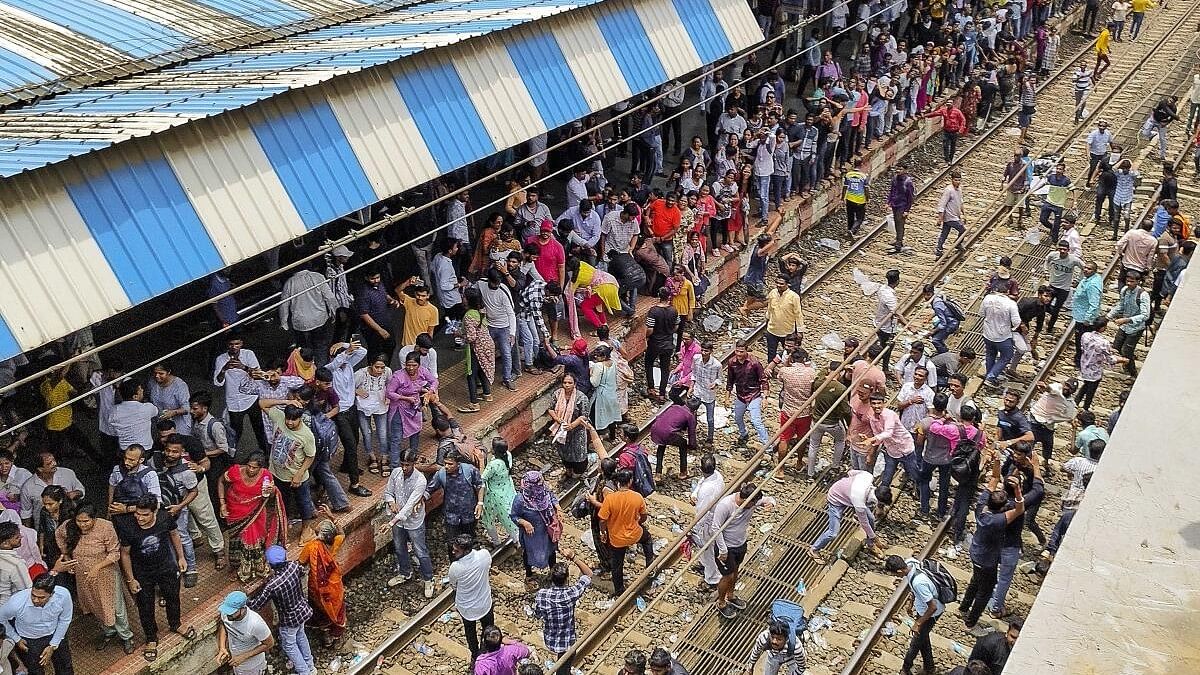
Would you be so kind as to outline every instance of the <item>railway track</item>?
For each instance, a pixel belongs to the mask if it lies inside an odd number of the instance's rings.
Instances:
[[[590,593],[580,605],[581,636],[590,649],[603,641],[607,655],[625,653],[616,648],[628,645],[675,644],[686,654],[701,612],[690,609],[698,600],[676,581],[688,575],[667,556],[660,556],[650,568],[659,575],[652,585],[646,572],[629,584],[633,591],[612,605],[599,593]],[[397,629],[377,648],[352,662],[348,672],[356,673],[374,670],[401,675],[408,672],[457,670],[465,661],[456,617],[447,613],[451,598],[447,591],[428,604],[409,591],[401,594],[397,607],[389,616]],[[801,578],[817,578],[816,570],[805,570],[797,540],[812,540],[824,527],[824,492],[814,485],[794,492],[786,501],[796,503],[793,512],[758,521],[755,525],[770,525],[756,548],[760,553],[748,561],[749,583],[759,569],[766,575],[767,561],[771,561],[770,577],[788,576],[789,570]],[[528,636],[539,635],[538,625],[524,610],[530,599],[521,580],[523,573],[519,556],[508,555],[508,546],[497,551],[496,575],[493,581],[499,623],[507,633]],[[669,548],[694,515],[686,497],[691,485],[671,480],[649,500],[656,543]],[[809,283],[810,291],[834,278],[840,268],[845,268],[885,242],[876,242],[883,226],[878,226]],[[750,478],[760,471],[761,452],[742,457],[725,450],[721,456],[722,470],[728,478],[736,474]],[[629,613],[637,604],[667,621],[644,633],[634,627],[647,615]],[[587,535],[569,518],[563,546],[580,549]],[[534,467],[550,459],[549,446],[535,447],[525,461]],[[580,664],[586,669],[612,665],[612,660],[590,656]],[[843,532],[835,547],[852,553],[856,543]],[[619,630],[621,638],[616,642],[604,639]],[[998,131],[985,136],[976,147],[994,138]],[[808,518],[792,519],[796,511],[804,511]],[[755,338],[762,330],[761,325],[750,333]],[[640,561],[634,562],[630,571],[640,569]],[[943,170],[929,185],[946,176]],[[562,498],[568,503],[574,488]]]

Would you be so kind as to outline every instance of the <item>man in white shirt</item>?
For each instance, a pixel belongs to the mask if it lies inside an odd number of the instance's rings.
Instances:
[[[338,307],[338,302],[325,275],[315,269],[300,269],[285,282],[281,293],[283,302],[279,307],[280,326],[289,332],[295,344],[312,350],[317,366],[323,366],[327,362],[329,345],[332,340],[333,323]]]
[[[260,615],[247,607],[247,595],[241,591],[233,591],[227,595],[219,608],[220,621],[218,625],[218,648],[216,659],[218,664],[228,664],[235,675],[262,675],[267,669],[266,653],[274,647],[275,642],[269,627]]]
[[[985,383],[993,387],[998,386],[998,378],[1012,359],[1014,354],[1014,346],[1013,333],[1022,324],[1017,305],[1007,294],[1007,285],[1001,280],[997,279],[992,282],[989,292],[980,305],[980,314],[983,325],[982,333],[985,342],[987,371]]]
[[[1097,170],[1111,150],[1112,133],[1108,129],[1107,121],[1101,120],[1097,124],[1097,128],[1088,133],[1086,138],[1089,154],[1089,166],[1085,180],[1085,187],[1090,189],[1095,178]]]
[[[38,517],[42,508],[41,494],[48,485],[62,486],[71,500],[77,500],[85,496],[85,489],[72,469],[58,466],[53,453],[44,451],[38,454],[38,464],[32,476],[26,480],[21,489],[21,506],[20,510],[21,520],[27,525],[31,525]]]
[[[929,357],[925,352],[925,343],[921,341],[914,341],[911,345],[908,353],[892,366],[892,372],[902,384],[912,382],[915,369],[923,366],[929,372],[933,373],[934,369]]]
[[[260,363],[252,350],[244,348],[244,342],[240,337],[232,336],[227,343],[227,351],[217,356],[214,366],[213,385],[224,387],[226,410],[230,426],[236,434],[240,435],[244,428],[244,420],[248,418],[254,433],[259,449],[265,451],[267,447],[267,440],[261,414],[256,404],[257,396],[241,392],[241,386],[250,380],[250,371],[260,368]]]
[[[373,493],[359,483],[360,473],[357,448],[359,428],[358,411],[354,408],[357,400],[354,383],[354,368],[366,358],[367,350],[357,342],[339,343],[330,346],[331,357],[327,365],[331,375],[331,384],[339,402],[338,411],[334,420],[343,449],[343,458],[340,470],[348,475],[349,483],[348,492],[365,498]]]
[[[516,318],[514,304],[509,290],[502,282],[499,271],[492,267],[487,274],[487,280],[478,282],[476,286],[482,295],[487,320],[488,330],[495,344],[497,357],[498,374],[506,388],[515,391],[514,379],[518,376],[513,364],[512,354],[515,343]]]
[[[135,380],[123,380],[118,387],[121,402],[114,405],[108,415],[108,423],[113,430],[121,451],[135,444],[140,445],[144,448],[153,447],[154,437],[152,423],[159,414],[158,408],[151,403],[144,402],[145,393],[143,385]]]
[[[412,553],[417,559],[424,587],[424,594],[427,599],[433,597],[434,587],[432,579],[432,562],[426,541],[424,495],[426,487],[426,477],[415,469],[414,457],[406,455],[402,459],[398,470],[394,470],[389,479],[382,498],[393,518],[379,530],[391,535],[396,556],[396,574],[387,581],[388,586],[393,587],[407,582],[413,575],[409,546],[411,542]]]
[[[894,339],[899,330],[899,324],[903,323],[907,328],[908,322],[897,312],[898,302],[895,292],[900,280],[900,271],[896,269],[886,271],[886,285],[881,285],[876,292],[877,305],[873,319],[873,323],[879,343],[883,347],[882,358],[882,364],[890,363]]]
[[[455,589],[455,608],[462,619],[467,645],[474,659],[480,652],[478,632],[481,627],[495,624],[492,596],[489,579],[492,557],[487,550],[476,547],[470,534],[459,534],[451,544],[451,562],[447,576],[449,585]]]
[[[460,243],[457,239],[448,238],[443,243],[442,248],[431,262],[432,283],[435,290],[434,297],[438,306],[443,312],[443,316],[448,319],[461,319],[465,311],[459,278],[452,262],[457,255]]]
[[[934,392],[927,382],[929,370],[926,366],[917,366],[914,371],[912,380],[903,384],[897,396],[897,408],[900,412],[900,421],[906,430],[912,433],[923,418],[928,414],[929,408],[934,396]]]
[[[590,173],[587,168],[581,165],[575,169],[572,176],[568,181],[566,186],[565,205],[569,207],[577,205],[580,201],[588,199],[588,192],[587,183],[590,177]]]
[[[950,173],[951,183],[942,192],[938,205],[939,220],[941,224],[941,230],[935,250],[935,255],[940,257],[943,253],[943,247],[951,230],[955,230],[959,233],[954,247],[961,252],[964,248],[965,228],[962,222],[963,192],[961,186],[961,173],[956,169]]]
[[[726,485],[722,473],[717,470],[715,457],[709,453],[701,459],[700,467],[703,477],[690,496],[696,512],[704,514],[690,533],[694,548],[704,546],[707,542],[713,516],[710,508],[723,495]],[[704,595],[714,591],[722,576],[716,564],[715,545],[703,547],[699,554],[699,563],[703,568],[703,577],[697,589]]]

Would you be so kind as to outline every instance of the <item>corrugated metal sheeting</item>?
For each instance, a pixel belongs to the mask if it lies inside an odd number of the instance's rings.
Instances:
[[[404,5],[415,4],[421,0],[0,0],[0,105],[9,105],[100,83],[206,55],[214,54],[356,19]]]
[[[333,219],[615,103],[763,39],[745,0],[605,0],[570,12],[469,39],[449,47],[426,50],[314,86],[278,94],[265,101],[11,177],[0,186],[0,359],[35,347],[173,288],[290,240]],[[470,3],[472,12],[514,5],[520,0],[485,0]],[[522,17],[563,7],[543,2],[526,6]],[[407,34],[402,39],[436,43],[442,37]]]

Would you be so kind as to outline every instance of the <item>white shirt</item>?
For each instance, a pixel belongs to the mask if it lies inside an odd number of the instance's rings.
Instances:
[[[987,340],[993,342],[1001,342],[1012,338],[1015,330],[1021,323],[1017,305],[1012,299],[1003,293],[992,292],[982,302],[980,306],[980,314],[983,321],[983,337]]]
[[[927,383],[918,388],[910,381],[903,384],[897,396],[897,401],[904,404],[916,397],[921,397],[923,402],[910,405],[900,412],[901,423],[908,431],[912,432],[920,421],[928,414],[929,406],[934,396],[934,391]]]
[[[153,444],[153,427],[152,423],[159,413],[158,409],[153,403],[134,401],[124,401],[115,405],[111,410],[108,417],[108,423],[117,438],[120,449],[124,450],[133,444],[139,444],[148,452]]]
[[[505,329],[516,326],[515,310],[509,290],[503,284],[495,289],[491,289],[487,281],[480,281],[475,285],[481,293],[484,303],[489,328]]]
[[[46,482],[36,473],[26,480],[21,489],[21,506],[20,515],[23,520],[29,520],[36,519],[42,508],[41,494],[44,488],[51,484],[60,486],[67,492],[79,492],[81,496],[86,494],[84,487],[77,477],[73,470],[63,467],[58,467],[50,482]]]
[[[471,551],[449,565],[448,584],[455,589],[455,607],[464,620],[476,621],[484,617],[492,609],[492,600],[489,576],[492,559],[490,552],[480,549]]]
[[[458,287],[458,276],[454,269],[452,261],[447,257],[439,253],[431,260],[431,272],[433,279],[433,283],[437,290],[436,295],[437,305],[443,309],[449,309],[462,303],[463,299]]]
[[[1094,155],[1102,155],[1107,152],[1112,139],[1112,133],[1107,130],[1102,131],[1098,128],[1091,131],[1086,138],[1089,152]]]
[[[1066,239],[1069,245],[1069,255],[1082,259],[1083,255],[1082,253],[1081,238],[1077,227],[1072,227],[1064,230],[1061,234],[1059,238]]]
[[[250,380],[248,371],[240,369],[230,369],[223,372],[224,366],[232,359],[227,351],[216,357],[214,368],[213,383],[218,386],[223,386],[225,391],[226,409],[231,412],[242,412],[247,410],[257,401],[257,395],[243,393],[240,389],[241,385]],[[237,355],[241,363],[249,369],[255,369],[261,367],[256,356],[251,350],[242,348]]]
[[[109,436],[116,436],[108,420],[109,414],[115,404],[116,390],[119,380],[96,392],[98,407],[98,428],[100,432]],[[92,388],[97,388],[107,383],[101,371],[93,372],[89,380]]]
[[[709,507],[714,504],[723,494],[726,486],[723,475],[718,469],[713,474],[702,479],[694,491],[696,512],[704,514],[692,531],[699,534],[707,533],[711,525],[713,515]]]
[[[378,377],[371,376],[369,369],[365,367],[355,372],[354,379],[355,390],[361,389],[366,393],[366,397],[360,397],[355,393],[355,404],[361,414],[370,416],[387,413],[389,407],[386,397],[386,386],[393,373],[392,369],[385,366],[382,374]]]
[[[438,375],[438,358],[436,349],[431,347],[426,355],[420,357],[420,365],[436,378]],[[402,368],[408,355],[416,349],[415,345],[406,345],[397,354],[395,361],[393,365],[397,368]]]
[[[254,650],[271,637],[270,628],[257,612],[247,608],[242,619],[235,621],[223,614],[220,618],[226,630],[229,651],[231,655],[237,655]],[[264,672],[266,665],[266,652],[257,654],[241,664],[234,670],[239,673],[255,673]]]
[[[580,201],[588,199],[588,195],[586,179],[581,180],[573,175],[568,181],[566,187],[566,200],[565,204],[567,208],[574,207],[578,205]]]
[[[19,501],[22,486],[32,475],[30,471],[14,464],[10,470],[6,479],[0,479],[0,490],[8,494],[14,502]]]
[[[897,320],[895,316],[895,312],[898,304],[894,289],[884,283],[879,288],[876,294],[877,300],[877,306],[873,322],[875,328],[886,333],[895,334],[897,330]]]
[[[339,305],[324,274],[310,270],[301,270],[287,279],[282,290],[283,303],[279,306],[280,325],[286,329],[292,329],[298,331],[310,331],[324,326],[335,313]]]
[[[470,237],[469,230],[466,218],[466,203],[461,199],[456,198],[451,200],[446,209],[446,218],[448,225],[448,236],[462,242],[470,242]]]
[[[387,504],[397,504],[399,509],[393,516],[390,524],[394,526],[398,525],[406,530],[416,530],[423,527],[425,519],[425,510],[423,498],[427,484],[424,474],[414,469],[411,475],[406,478],[401,468],[395,468],[389,478],[382,500]]]
[[[338,398],[340,411],[348,410],[353,406],[356,398],[354,393],[355,385],[355,373],[354,369],[367,355],[366,349],[360,346],[356,351],[345,350],[330,360],[327,366],[332,374],[332,387]]]

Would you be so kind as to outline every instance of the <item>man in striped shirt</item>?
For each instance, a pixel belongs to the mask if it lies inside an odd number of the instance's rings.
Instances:
[[[700,353],[694,355],[691,373],[692,381],[689,396],[697,398],[706,407],[707,431],[707,443],[711,446],[714,441],[716,386],[719,379],[722,366],[721,361],[713,355],[714,347],[711,340],[706,340],[701,343]]]
[[[765,653],[766,657],[763,671],[763,675],[803,675],[806,669],[806,655],[802,644],[795,638],[794,634],[789,634],[793,629],[787,622],[780,620],[772,620],[767,627],[757,637],[745,662],[743,673],[748,675],[753,672],[760,655]]]

